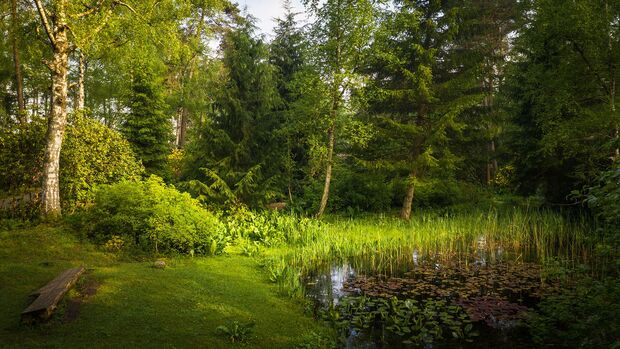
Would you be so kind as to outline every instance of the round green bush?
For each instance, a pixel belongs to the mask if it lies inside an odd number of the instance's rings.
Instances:
[[[74,115],[67,129],[61,154],[60,165],[61,174],[60,179],[61,200],[65,209],[70,209],[92,201],[94,196],[93,189],[96,185],[114,183],[121,180],[134,180],[139,179],[144,170],[141,164],[136,160],[129,143],[118,131],[114,130],[91,118],[80,115]]]
[[[66,131],[61,152],[60,167],[60,191],[63,209],[71,211],[76,207],[84,205],[93,200],[92,188],[100,184],[107,184],[127,179],[138,179],[144,171],[143,167],[136,159],[126,139],[117,131],[110,128],[96,120],[80,114],[71,115]],[[0,130],[0,187],[6,191],[5,196],[12,196],[19,193],[39,191],[41,186],[45,142],[46,122],[44,118],[33,116],[29,123],[22,125],[17,124]]]
[[[96,190],[94,204],[89,210],[88,216],[91,227],[89,234],[95,241],[105,244],[112,240],[118,240],[119,236],[129,244],[146,251],[153,252],[212,255],[221,253],[230,240],[225,227],[215,215],[201,207],[198,201],[186,193],[182,193],[172,186],[166,185],[160,177],[152,176],[144,181],[124,181],[110,185],[102,185]]]

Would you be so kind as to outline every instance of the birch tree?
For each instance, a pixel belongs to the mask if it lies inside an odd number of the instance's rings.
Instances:
[[[326,140],[325,178],[322,195],[316,216],[321,217],[325,210],[328,202],[334,162],[334,150],[336,142],[337,119],[345,104],[344,97],[360,79],[359,69],[363,63],[363,51],[369,44],[375,23],[375,2],[370,0],[329,0],[322,2],[315,0],[306,0],[305,4],[309,11],[316,19],[311,30],[312,39],[316,50],[315,55],[317,68],[328,86],[329,91],[326,100],[329,105],[329,113],[324,119]]]

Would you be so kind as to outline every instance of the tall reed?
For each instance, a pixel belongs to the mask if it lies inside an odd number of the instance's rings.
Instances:
[[[448,215],[430,211],[420,213],[407,222],[394,218],[382,216],[371,216],[360,218],[333,217],[323,224],[307,231],[305,235],[297,238],[302,243],[268,253],[266,264],[281,274],[299,275],[307,273],[318,266],[349,259],[363,259],[371,269],[389,271],[405,260],[411,260],[413,253],[440,258],[466,258],[476,251],[505,251],[525,260],[545,261],[559,258],[577,263],[585,261],[591,253],[593,243],[588,234],[595,229],[585,217],[572,217],[550,210],[530,210],[523,208],[514,208],[509,210],[495,210],[459,213]]]

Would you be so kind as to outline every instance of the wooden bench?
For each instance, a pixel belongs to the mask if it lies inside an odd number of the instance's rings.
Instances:
[[[37,319],[43,320],[48,319],[56,308],[58,303],[64,295],[77,281],[80,275],[84,272],[85,268],[83,266],[70,269],[64,271],[46,285],[38,290],[30,294],[31,297],[37,297],[32,304],[25,309],[21,314],[21,318],[23,322],[31,322]]]

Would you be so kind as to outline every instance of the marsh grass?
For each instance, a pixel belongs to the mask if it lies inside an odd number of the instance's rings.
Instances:
[[[589,261],[596,242],[591,233],[596,228],[585,216],[572,216],[549,210],[531,210],[524,207],[500,210],[476,211],[448,214],[439,214],[435,212],[421,212],[407,222],[388,216],[370,216],[359,218],[332,217],[322,224],[306,232],[306,236],[297,239],[306,243],[287,248],[270,250],[265,255],[263,264],[273,276],[272,281],[279,283],[283,292],[293,295],[303,293],[297,278],[321,267],[345,260],[349,262],[363,261],[365,268],[381,273],[391,273],[405,261],[411,260],[413,254],[441,259],[467,259],[474,253],[482,250],[508,253],[518,260],[538,262],[542,264],[562,262],[564,267],[569,268]]]

